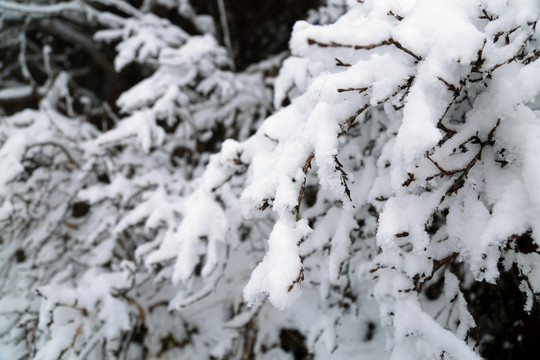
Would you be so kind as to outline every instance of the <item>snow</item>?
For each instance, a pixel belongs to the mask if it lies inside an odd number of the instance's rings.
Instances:
[[[144,14],[143,16],[131,18],[126,21],[122,29],[109,29],[98,31],[94,37],[97,40],[110,42],[121,38],[120,42],[116,47],[118,54],[115,59],[114,65],[117,72],[121,71],[125,66],[134,61],[143,63],[150,58],[157,58],[162,50],[171,45],[179,45],[186,41],[189,37],[187,33],[177,27],[173,26],[166,20],[152,14]]]
[[[290,42],[291,56],[281,55],[240,72],[230,71],[232,62],[208,17],[198,16],[188,2],[159,1],[160,6],[178,9],[200,33],[193,36],[167,19],[120,1],[104,2],[119,14],[100,13],[102,28],[93,39],[116,44],[115,71],[120,71],[135,61],[147,70],[147,77],[117,97],[117,110],[99,110],[114,120],[113,129],[98,129],[85,119],[96,114],[94,92],[82,88],[72,71],[60,71],[39,88],[39,107],[0,117],[0,228],[2,235],[0,298],[0,339],[16,357],[48,358],[99,356],[140,357],[145,347],[152,358],[245,355],[239,349],[251,349],[261,358],[291,358],[280,336],[284,330],[304,336],[298,342],[318,358],[427,359],[433,358],[480,359],[480,352],[468,336],[477,324],[467,301],[476,282],[497,283],[502,271],[514,271],[525,299],[522,309],[531,313],[540,291],[539,218],[540,62],[537,58],[540,6],[535,0],[493,1],[396,0],[332,1],[294,26]],[[85,11],[77,4],[27,5],[7,3],[0,5],[7,12],[50,16],[57,11],[95,16],[99,11],[90,4]],[[1,86],[0,101],[28,95],[28,86]],[[57,67],[53,46],[43,47],[45,68]],[[32,332],[33,349],[11,342]],[[429,300],[426,287],[437,286],[442,296]],[[145,338],[131,347],[124,339]],[[279,66],[279,77],[268,76]]]
[[[206,263],[202,270],[203,276],[209,276],[218,262],[217,243],[224,241],[224,235],[228,229],[228,222],[223,211],[208,194],[200,191],[191,195],[181,206],[184,217],[182,222],[173,236],[168,236],[158,249],[150,254],[145,262],[149,265],[171,258],[177,257],[175,270],[172,276],[172,282],[185,281],[190,277],[202,254],[207,254]],[[203,245],[207,242],[208,249]]]
[[[274,227],[268,241],[269,248],[267,253],[260,264],[256,267],[251,276],[250,280],[244,289],[244,296],[250,305],[261,303],[263,294],[267,294],[271,303],[278,308],[282,309],[290,306],[301,294],[300,290],[294,286],[303,271],[301,260],[298,254],[298,242],[310,234],[311,230],[305,221],[301,221],[293,224],[284,220],[280,220]]]

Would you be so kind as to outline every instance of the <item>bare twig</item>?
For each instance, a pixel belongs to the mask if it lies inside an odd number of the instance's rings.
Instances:
[[[60,13],[69,12],[80,12],[81,8],[78,1],[63,2],[55,4],[48,5],[26,4],[17,3],[9,1],[0,2],[0,9],[6,12],[13,12],[26,14],[39,15],[45,15],[56,16]]]
[[[362,45],[355,45],[343,44],[332,41],[329,43],[322,42],[309,38],[308,37],[307,41],[309,45],[316,45],[320,47],[338,47],[351,48],[357,50],[368,50],[373,49],[379,47],[392,45],[408,54],[413,57],[418,61],[422,60],[421,56],[417,55],[412,51],[405,47],[400,43],[392,38],[388,39],[376,44]]]
[[[404,20],[403,19],[403,17],[394,13],[391,9],[387,14],[387,15],[395,17],[398,21]]]
[[[90,55],[99,67],[105,71],[108,76],[115,77],[115,71],[113,66],[109,60],[103,55],[103,51],[96,46],[92,38],[85,35],[76,29],[73,25],[59,19],[42,19],[39,23],[39,27],[43,30],[56,36],[72,44],[79,46],[89,55]]]
[[[348,118],[341,124],[339,125],[341,130],[341,132],[337,135],[340,136],[346,134],[347,132],[350,128],[353,123],[370,105],[369,102],[362,107],[354,114]]]
[[[311,162],[314,156],[314,155],[313,151],[308,157],[303,167],[304,178],[299,192],[297,205],[296,208],[296,221],[300,221],[300,207],[304,192],[305,188],[305,185],[307,177],[307,172],[308,170],[311,166]]]
[[[465,146],[468,142],[480,145],[479,149],[475,156],[470,160],[464,168],[452,170],[446,170],[442,167],[428,155],[426,155],[427,159],[431,161],[436,166],[439,171],[437,174],[427,177],[425,181],[429,181],[437,177],[441,178],[446,176],[450,177],[456,174],[460,174],[446,191],[440,201],[441,204],[447,196],[453,193],[457,194],[458,190],[462,188],[470,171],[481,158],[484,147],[488,145],[493,147],[494,143],[494,135],[502,120],[498,119],[496,123],[490,131],[485,141],[481,141],[477,134],[472,136],[459,146]]]
[[[358,93],[362,93],[369,89],[367,87],[363,87],[361,88],[338,88],[337,90],[339,93],[344,92],[354,91],[358,91]]]
[[[80,169],[80,165],[78,164],[70,153],[62,144],[51,141],[47,141],[45,142],[35,143],[26,147],[26,153],[32,149],[36,147],[51,146],[55,147],[61,150],[66,156],[70,164],[74,165],[77,169]]]
[[[236,67],[234,59],[234,54],[228,25],[227,14],[225,5],[224,0],[217,0],[220,16],[220,20],[223,32],[224,41],[227,47],[231,61],[232,67],[233,72],[236,72]]]
[[[337,156],[333,156],[336,164],[335,169],[339,171],[341,174],[341,183],[344,187],[345,193],[350,201],[352,202],[351,193],[350,195],[350,190],[347,183],[348,181],[348,175],[343,168],[343,166],[338,159]]]
[[[335,57],[336,62],[336,66],[349,67],[351,66],[351,64],[345,63],[343,63],[340,59],[336,58]]]

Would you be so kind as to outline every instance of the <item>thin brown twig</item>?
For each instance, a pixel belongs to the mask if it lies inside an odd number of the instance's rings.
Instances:
[[[408,54],[414,58],[418,61],[422,61],[422,57],[416,54],[408,48],[404,47],[401,43],[397,41],[392,38],[380,42],[376,44],[360,45],[355,45],[343,44],[333,41],[326,43],[315,40],[311,38],[308,38],[307,41],[309,45],[316,45],[320,47],[338,47],[351,48],[357,50],[368,50],[384,46],[388,46],[392,45]]]
[[[299,191],[298,200],[296,207],[296,221],[300,221],[300,207],[303,196],[305,190],[305,186],[307,178],[307,172],[308,170],[311,166],[311,162],[314,156],[314,155],[313,151],[308,157],[304,164],[303,169],[304,176],[302,184]]]
[[[471,142],[481,146],[476,154],[464,168],[449,171],[442,168],[427,155],[428,159],[434,163],[441,172],[427,178],[426,177],[426,182],[436,177],[451,176],[458,173],[461,173],[447,190],[440,200],[440,204],[444,201],[447,196],[453,193],[457,194],[458,190],[462,188],[470,171],[481,158],[484,147],[487,145],[494,146],[494,135],[502,120],[498,119],[496,123],[490,131],[486,140],[482,142],[477,135],[472,136],[461,145]]]
[[[339,93],[353,91],[358,91],[358,93],[362,93],[368,90],[368,87],[364,87],[360,88],[338,88],[337,90]]]
[[[70,164],[74,165],[77,169],[80,169],[80,166],[66,148],[62,145],[58,143],[51,141],[44,141],[46,142],[35,143],[31,145],[27,146],[26,151],[27,154],[32,148],[43,146],[51,146],[55,147],[59,149],[64,153],[68,160]]]
[[[343,168],[343,166],[335,154],[334,159],[336,164],[335,169],[339,171],[341,175],[341,183],[344,187],[345,193],[350,201],[352,202],[352,200],[350,190],[347,183],[348,181],[348,175]]]
[[[341,136],[347,133],[347,132],[350,128],[352,124],[370,105],[369,103],[368,103],[363,106],[354,114],[348,118],[341,124],[339,125],[341,130],[341,132],[337,136]]]

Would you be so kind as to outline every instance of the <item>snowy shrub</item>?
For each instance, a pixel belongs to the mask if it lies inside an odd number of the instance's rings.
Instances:
[[[253,65],[241,74],[229,71],[231,60],[212,35],[212,27],[185,2],[180,8],[198,33],[189,34],[168,20],[122,2],[104,1],[85,8],[76,2],[27,6],[13,3],[3,4],[5,33],[9,34],[13,27],[21,33],[13,43],[6,43],[0,100],[5,106],[0,127],[1,190],[0,197],[0,223],[2,238],[1,334],[3,345],[0,357],[48,359],[67,358],[159,358],[169,351],[180,351],[185,354],[209,351],[205,341],[191,341],[191,335],[199,332],[191,320],[167,312],[167,306],[178,290],[163,280],[169,268],[156,261],[165,270],[150,273],[139,257],[167,239],[183,233],[177,224],[199,202],[185,198],[192,186],[188,181],[202,172],[202,168],[226,137],[245,139],[254,132],[256,124],[272,110],[270,95],[271,79],[266,77],[278,63],[279,58]],[[136,62],[149,76],[123,92],[114,105],[106,103],[100,88],[83,76],[85,71],[99,72],[76,52],[83,42],[83,52],[99,57],[104,74],[105,94],[110,94],[119,81],[121,87],[135,79],[123,80],[123,72]],[[194,302],[217,282],[223,273],[215,271],[214,280],[200,290],[196,284],[180,294],[191,294]],[[210,241],[221,241],[228,221],[221,215],[222,228],[208,227]],[[222,267],[225,258],[218,256],[218,244],[214,244],[214,265]],[[200,210],[222,212],[221,208],[212,202]],[[194,248],[193,266],[198,265],[200,252]],[[118,53],[114,59],[106,56],[113,46]],[[43,32],[38,36],[30,30],[37,26]],[[82,33],[83,28],[90,28],[95,34]],[[36,109],[16,110],[25,105]],[[196,233],[191,241],[199,241]]]
[[[0,275],[0,354],[14,358],[58,359],[175,358],[274,358],[469,359],[525,356],[535,345],[534,331],[525,330],[538,319],[540,286],[538,173],[540,68],[537,24],[540,6],[535,0],[507,1],[330,1],[294,26],[290,41],[291,56],[278,55],[235,73],[230,49],[220,46],[212,21],[185,1],[143,2],[138,8],[119,0],[33,4],[1,3],[0,34],[6,51],[1,55],[0,118]],[[104,73],[106,90],[84,77],[84,71]],[[78,56],[82,50],[98,65],[88,65]],[[135,68],[142,75],[126,81]],[[178,10],[182,22],[171,21]]]
[[[538,286],[535,207],[534,159],[535,99],[539,91],[536,32],[539,9],[535,3],[501,5],[479,2],[398,4],[380,1],[356,5],[332,25],[314,26],[298,21],[290,41],[294,57],[286,59],[276,84],[275,105],[292,102],[267,119],[254,136],[237,145],[238,163],[246,164],[246,186],[239,205],[246,217],[271,206],[276,216],[266,255],[254,270],[243,292],[248,304],[259,304],[267,297],[278,309],[290,306],[310,284],[320,289],[323,298],[329,297],[328,288],[337,289],[343,298],[350,280],[342,281],[341,277],[374,279],[373,295],[380,307],[382,324],[388,328],[388,348],[393,358],[477,358],[474,343],[483,340],[470,331],[478,327],[468,308],[464,292],[476,282],[496,283],[501,272],[514,271],[526,298],[524,312],[536,309]],[[426,295],[426,289],[438,283],[441,295]],[[307,188],[310,193],[309,206],[302,201]],[[216,172],[211,163],[206,172]]]

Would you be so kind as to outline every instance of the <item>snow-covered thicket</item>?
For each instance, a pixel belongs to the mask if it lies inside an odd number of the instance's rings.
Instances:
[[[391,1],[331,1],[295,25],[290,40],[291,55],[272,58],[235,73],[228,50],[219,44],[211,17],[197,14],[188,1],[158,3],[160,8],[181,13],[191,32],[160,16],[150,1],[136,8],[121,1],[100,0],[92,3],[72,2],[36,5],[1,3],[3,34],[20,33],[6,42],[1,75],[0,104],[6,104],[0,126],[1,329],[2,352],[13,358],[252,358],[309,358],[474,359],[493,356],[494,341],[508,358],[522,356],[535,345],[524,331],[538,316],[540,281],[538,169],[540,68],[537,24],[540,6],[536,1]],[[76,51],[84,51],[111,77],[137,65],[146,76],[124,88],[112,108],[71,63]],[[488,301],[501,301],[494,289],[517,296],[519,311],[512,313],[502,304],[491,306],[490,322],[482,312]],[[33,100],[37,109],[22,109],[13,103]],[[114,47],[114,62],[105,56]],[[271,77],[279,65],[279,77]]]
[[[154,256],[155,262],[140,260],[154,247],[180,234],[179,220],[200,204],[184,196],[192,192],[191,180],[199,175],[210,154],[218,150],[224,138],[246,139],[255,129],[256,123],[272,111],[269,74],[280,59],[265,61],[237,74],[230,71],[230,58],[214,37],[211,18],[196,15],[186,1],[168,11],[181,10],[196,32],[189,34],[166,19],[145,11],[121,2],[103,1],[92,7],[77,2],[28,6],[12,3],[2,4],[5,34],[21,31],[12,44],[6,44],[0,99],[5,106],[0,129],[1,202],[2,260],[1,331],[3,349],[0,356],[37,359],[88,358],[159,358],[171,350],[197,358],[214,347],[206,339],[222,335],[209,334],[192,320],[177,313],[168,314],[168,304],[178,292],[168,281],[167,268],[162,263],[173,256]],[[75,52],[100,57],[104,71],[102,82],[111,87],[124,80],[115,74],[136,62],[149,75],[124,92],[112,106],[105,102],[101,89],[93,87],[85,72],[100,76],[92,63],[75,57]],[[215,248],[214,257],[220,268],[211,280],[190,285],[180,293],[190,295],[193,302],[208,294],[222,276],[225,258]],[[208,225],[209,241],[222,241],[228,222],[221,214],[221,228]],[[26,109],[11,115],[11,105],[34,100],[38,109]],[[106,55],[108,42],[117,53],[113,63]],[[102,23],[83,36],[82,31],[97,19]],[[195,213],[211,210],[222,213],[219,207],[205,206]],[[203,254],[197,251],[190,262],[195,266]],[[35,27],[43,32],[38,36],[30,31]],[[201,340],[191,340],[194,333],[200,333]],[[202,234],[192,234],[195,242]],[[18,90],[29,88],[28,95]],[[86,48],[77,49],[84,41]]]

